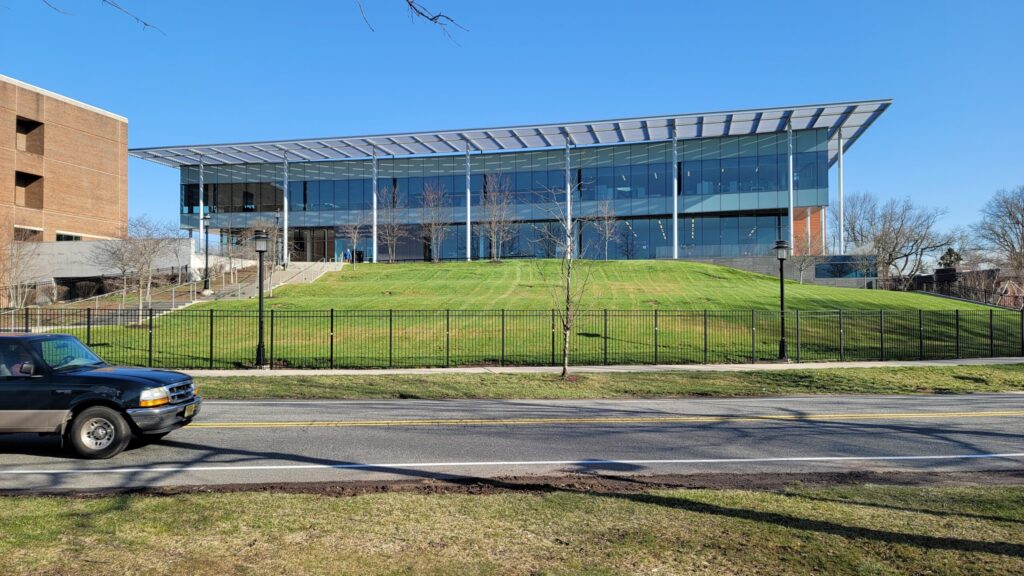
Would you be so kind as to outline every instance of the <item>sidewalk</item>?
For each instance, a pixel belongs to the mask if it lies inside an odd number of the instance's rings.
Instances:
[[[876,361],[801,363],[717,364],[583,366],[570,366],[572,372],[594,372],[617,373],[684,371],[707,372],[725,372],[803,370],[843,368],[932,367],[1024,364],[1024,357],[999,357],[993,358],[921,361]],[[182,370],[193,377],[222,377],[237,376],[256,377],[301,376],[416,375],[462,373],[525,374],[536,373],[541,374],[560,373],[561,368],[557,366],[494,366],[478,367],[427,368],[359,369],[292,369]]]

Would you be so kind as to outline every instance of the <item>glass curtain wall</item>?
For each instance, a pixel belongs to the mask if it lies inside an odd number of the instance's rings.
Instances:
[[[786,133],[683,140],[678,143],[680,256],[690,258],[766,255],[777,237],[786,235],[788,148]],[[667,142],[572,148],[569,177],[574,196],[574,214],[588,221],[580,229],[580,245],[586,257],[624,259],[671,258],[672,192],[671,144]],[[428,260],[436,249],[444,260],[465,258],[465,156],[378,158],[379,226],[384,219],[401,226],[404,233],[396,249],[398,260]],[[516,231],[501,253],[506,257],[555,257],[541,230],[551,225],[552,213],[565,205],[565,149],[538,151],[474,154],[470,158],[470,194],[473,217],[473,258],[488,258],[490,249],[479,224],[489,186],[510,194]],[[338,257],[351,244],[342,228],[353,223],[364,223],[367,233],[356,249],[370,255],[369,225],[372,202],[372,161],[290,162],[288,187],[289,223],[296,260]],[[279,164],[211,165],[204,169],[205,203],[213,229],[244,229],[256,223],[281,226],[283,203],[283,167]],[[794,200],[797,207],[828,205],[827,130],[794,131]],[[181,221],[184,228],[198,228],[199,205],[198,166],[181,168]],[[430,246],[422,223],[440,217],[450,223],[439,247]]]

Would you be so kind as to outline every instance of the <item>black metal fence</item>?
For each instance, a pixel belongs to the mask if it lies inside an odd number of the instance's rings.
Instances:
[[[554,310],[270,310],[265,316],[266,355],[273,368],[332,368],[425,367],[481,365],[547,365],[561,362],[561,319]],[[880,310],[876,311],[787,311],[785,325],[790,360],[798,362],[858,360],[925,360],[1024,355],[1024,312],[991,309],[963,311]],[[79,337],[110,363],[170,368],[237,368],[253,366],[258,335],[258,316],[256,311],[210,310],[182,310],[163,314],[147,310],[66,309],[62,310],[26,309],[0,315],[0,330],[68,333]],[[570,360],[574,365],[619,364],[753,363],[778,360],[782,316],[776,311],[589,310],[578,313],[571,335]]]

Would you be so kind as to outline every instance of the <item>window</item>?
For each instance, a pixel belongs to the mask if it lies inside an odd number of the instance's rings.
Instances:
[[[78,235],[63,233],[56,233],[56,241],[60,242],[61,241],[82,241],[82,236]]]
[[[27,228],[16,226],[14,228],[14,237],[15,241],[24,242],[41,242],[43,234],[41,229]]]
[[[43,177],[29,173],[17,171],[15,174],[15,198],[17,206],[39,209],[43,209]]]
[[[43,360],[52,370],[59,371],[78,367],[102,365],[102,361],[80,342],[72,337],[56,337],[49,339],[31,342],[29,345],[41,356]]]
[[[0,344],[0,377],[12,377],[27,376],[20,368],[24,365],[33,363],[31,357],[25,349],[18,343]]]
[[[43,123],[22,117],[17,117],[16,122],[16,144],[17,150],[42,155],[43,153]]]

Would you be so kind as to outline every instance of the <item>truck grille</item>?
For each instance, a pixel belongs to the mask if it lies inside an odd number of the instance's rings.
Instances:
[[[195,393],[193,382],[189,380],[181,383],[172,385],[167,387],[170,397],[170,403],[175,404],[185,402],[192,399]]]

